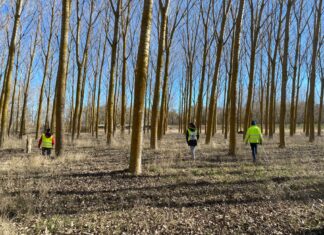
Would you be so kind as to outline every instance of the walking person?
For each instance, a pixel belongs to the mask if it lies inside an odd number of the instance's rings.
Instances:
[[[193,123],[189,123],[189,126],[186,133],[186,139],[187,143],[190,148],[191,153],[194,160],[195,160],[195,149],[197,145],[199,137],[199,135],[197,131],[196,127]]]
[[[55,144],[55,139],[51,132],[50,133],[50,129],[48,128],[45,133],[42,134],[41,138],[40,138],[38,143],[38,147],[42,149],[42,155],[43,155],[47,154],[45,155],[49,156],[51,155],[51,151],[53,147]]]
[[[261,144],[262,146],[263,139],[261,131],[259,127],[257,126],[255,121],[252,121],[251,123],[251,127],[249,127],[246,133],[245,138],[245,144],[250,143],[252,154],[254,164],[256,162],[257,150],[258,144]]]

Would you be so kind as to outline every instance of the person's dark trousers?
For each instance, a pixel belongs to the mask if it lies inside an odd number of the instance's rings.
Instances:
[[[256,162],[257,148],[258,144],[254,143],[250,143],[251,149],[252,150],[253,162]]]
[[[44,155],[46,154],[48,156],[52,155],[51,154],[51,148],[42,148],[42,155],[46,156]]]

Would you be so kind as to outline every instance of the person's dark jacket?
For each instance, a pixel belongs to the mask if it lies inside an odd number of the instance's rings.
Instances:
[[[197,128],[188,128],[188,130],[186,132],[186,140],[188,145],[191,146],[197,146],[197,142],[199,138],[199,135],[196,129]],[[190,132],[196,132],[196,136],[195,134],[196,138],[194,139],[189,139]]]

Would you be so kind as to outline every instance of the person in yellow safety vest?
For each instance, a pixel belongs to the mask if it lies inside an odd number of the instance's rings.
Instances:
[[[245,138],[245,144],[250,143],[251,149],[252,150],[253,162],[256,162],[257,148],[258,144],[261,144],[262,146],[263,139],[261,131],[259,127],[257,126],[255,121],[252,121],[251,123],[251,127],[249,127],[246,133]]]
[[[55,144],[55,139],[53,135],[51,134],[50,129],[47,129],[45,134],[44,132],[38,142],[38,147],[42,149],[42,155],[43,155],[47,154],[45,155],[49,156],[51,155],[51,151],[53,147]]]
[[[193,159],[195,159],[195,149],[197,145],[199,137],[199,135],[196,129],[196,127],[193,123],[189,123],[189,125],[186,134],[186,140],[189,147],[190,145],[190,148]]]

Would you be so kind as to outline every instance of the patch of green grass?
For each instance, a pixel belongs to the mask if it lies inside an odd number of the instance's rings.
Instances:
[[[65,232],[69,234],[73,232],[72,228],[74,224],[70,218],[65,216],[54,215],[54,216],[45,219],[39,218],[35,224],[34,232],[37,234],[55,234]]]

